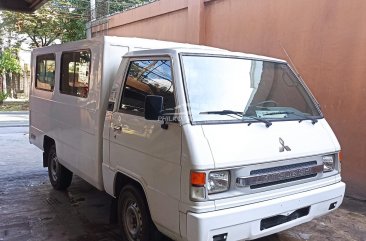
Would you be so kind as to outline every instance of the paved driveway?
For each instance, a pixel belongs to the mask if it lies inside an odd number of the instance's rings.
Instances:
[[[70,188],[64,192],[54,191],[49,183],[46,169],[42,168],[42,155],[40,150],[29,144],[28,139],[27,117],[22,114],[0,114],[0,240],[22,241],[26,240],[37,241],[49,240],[60,241],[66,240],[75,241],[109,241],[120,240],[117,224],[110,224],[111,198],[106,194],[97,190],[87,183],[76,176]],[[325,240],[334,241],[366,241],[366,202],[359,201],[347,198],[341,208],[331,214],[295,228],[258,240],[263,241],[321,241]]]
[[[29,122],[29,112],[0,112],[0,127],[27,127]]]

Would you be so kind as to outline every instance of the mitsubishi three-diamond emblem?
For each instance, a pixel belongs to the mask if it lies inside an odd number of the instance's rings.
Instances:
[[[288,146],[286,146],[282,138],[279,138],[279,141],[281,145],[279,148],[280,153],[281,152],[284,152],[286,150],[287,151],[291,151],[291,148]]]

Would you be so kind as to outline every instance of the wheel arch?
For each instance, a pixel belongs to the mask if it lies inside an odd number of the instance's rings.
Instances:
[[[141,181],[127,174],[118,171],[115,176],[114,187],[114,196],[118,199],[120,192],[124,186],[128,185],[132,185],[139,189],[143,195],[150,215],[151,216],[149,200],[148,197],[145,187]]]
[[[133,185],[136,187],[144,194],[146,200],[147,202],[147,197],[146,192],[144,186],[141,181],[136,178],[132,177],[131,176],[126,174],[119,171],[115,173],[114,188],[114,196],[118,198],[119,195],[122,188],[126,185],[131,184],[129,185]]]
[[[48,167],[48,161],[47,159],[48,155],[48,151],[52,145],[55,145],[55,143],[54,139],[46,135],[45,134],[43,141],[43,167]]]

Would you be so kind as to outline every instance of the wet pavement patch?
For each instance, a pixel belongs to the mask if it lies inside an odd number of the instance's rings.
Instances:
[[[20,133],[0,134],[0,241],[49,241],[121,241],[118,225],[109,223],[113,215],[112,198],[104,192],[99,191],[75,175],[69,190],[62,192],[53,190],[49,183],[47,169],[42,168],[42,152],[35,147],[29,144],[27,135]],[[323,217],[274,235],[257,240],[260,241],[321,241],[325,240],[334,241],[366,241],[366,202],[353,199],[346,198],[340,209]]]

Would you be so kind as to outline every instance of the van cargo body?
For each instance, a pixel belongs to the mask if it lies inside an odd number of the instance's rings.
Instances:
[[[161,233],[175,240],[204,241],[251,240],[278,232],[306,222],[335,210],[343,201],[345,185],[341,180],[341,155],[339,142],[321,112],[318,104],[304,83],[283,60],[202,46],[135,38],[111,37],[90,39],[37,49],[32,52],[32,82],[30,95],[30,141],[43,151],[43,165],[48,168],[51,184],[58,190],[68,188],[75,173],[100,190],[106,190],[116,201],[123,240],[158,240]]]

